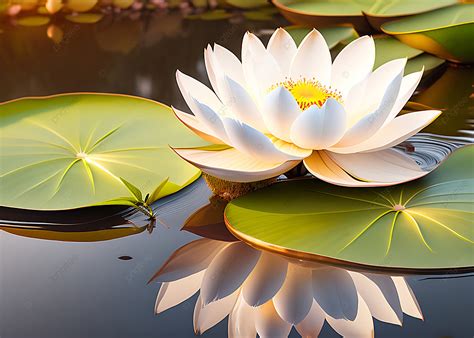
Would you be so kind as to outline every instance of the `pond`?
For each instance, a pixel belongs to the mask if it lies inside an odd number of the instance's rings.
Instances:
[[[281,312],[294,319],[309,302],[312,318],[298,328],[300,332],[315,331],[324,319],[321,310],[333,317],[324,323],[320,337],[370,336],[373,329],[376,337],[471,337],[474,333],[474,299],[472,270],[400,273],[324,262],[283,256],[241,243],[225,227],[223,213],[225,203],[214,198],[204,179],[200,178],[182,190],[152,203],[157,222],[151,222],[143,213],[117,206],[93,207],[76,211],[44,212],[1,207],[0,246],[0,337],[192,337],[199,332],[206,337],[225,337],[228,333],[228,314],[239,325],[242,337],[255,335],[255,326],[270,336],[278,336],[292,327],[280,319],[274,308],[237,310],[242,301],[220,301],[196,318],[195,304],[208,294],[223,292],[227,297],[237,297],[236,291],[242,286],[248,290],[247,298],[253,298],[259,306],[262,297],[273,298]],[[180,11],[156,11],[137,16],[112,13],[93,24],[77,23],[58,17],[50,25],[32,26],[13,25],[8,19],[0,26],[0,63],[2,71],[0,102],[26,97],[81,92],[119,93],[152,99],[183,110],[187,109],[176,82],[176,68],[209,85],[202,50],[213,41],[239,55],[243,35],[250,30],[266,42],[276,28],[289,25],[282,16],[275,15],[269,20],[252,20],[238,13],[229,19],[207,20],[185,18]],[[473,67],[448,63],[437,68],[421,82],[420,89],[411,101],[431,107],[444,109],[442,117],[400,147],[426,168],[433,167],[455,149],[472,142],[474,114],[472,102]],[[305,292],[310,276],[318,287],[315,300]],[[275,300],[278,287],[292,283],[293,290]],[[362,295],[366,305],[353,306]],[[301,336],[293,327],[289,337]],[[286,275],[277,272],[289,266]],[[203,278],[203,271],[212,271],[208,276]],[[358,319],[351,325],[346,318]]]

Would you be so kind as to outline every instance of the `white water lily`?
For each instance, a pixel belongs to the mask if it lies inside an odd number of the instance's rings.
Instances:
[[[330,183],[347,186],[379,186],[396,184],[418,178],[427,174],[409,156],[392,148],[416,133],[434,120],[441,111],[428,110],[397,116],[415,90],[422,76],[422,71],[403,76],[406,59],[395,59],[374,70],[375,48],[373,39],[368,36],[358,38],[345,47],[332,63],[329,49],[322,35],[316,30],[312,30],[298,47],[288,33],[280,27],[271,37],[267,47],[253,34],[245,33],[242,45],[242,62],[232,53],[220,45],[208,46],[204,52],[206,69],[213,91],[198,81],[178,71],[177,80],[181,92],[193,115],[174,109],[178,118],[201,137],[215,144],[223,144],[229,147],[174,149],[179,155],[208,174],[228,181],[241,182],[257,181],[280,175],[303,161],[307,169],[315,176]]]
[[[289,335],[292,325],[304,337],[318,337],[325,320],[337,332],[343,336],[354,337],[374,337],[373,317],[381,321],[402,326],[403,313],[422,319],[421,311],[413,292],[403,277],[397,277],[355,272],[308,262],[288,260],[281,256],[254,249],[241,242],[224,242],[207,239],[199,239],[180,248],[174,253],[151,280],[163,282],[156,298],[155,311],[158,314],[181,303],[200,291],[195,307],[193,321],[195,333],[200,334],[211,328],[228,316],[228,337],[239,337],[285,337]]]

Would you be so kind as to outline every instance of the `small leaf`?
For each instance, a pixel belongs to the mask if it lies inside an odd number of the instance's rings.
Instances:
[[[131,193],[136,199],[137,201],[141,202],[143,201],[143,197],[141,191],[135,186],[131,183],[125,180],[124,178],[120,177],[120,179]]]

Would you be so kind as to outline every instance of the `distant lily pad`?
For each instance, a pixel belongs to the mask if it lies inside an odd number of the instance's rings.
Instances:
[[[455,62],[470,63],[474,62],[474,44],[470,43],[474,34],[474,4],[460,4],[457,5],[418,15],[387,23],[381,27],[384,32],[394,36],[403,42],[411,46],[425,51],[438,56]]]
[[[247,9],[260,7],[265,6],[269,4],[267,0],[225,0],[226,3],[232,6],[239,8]]]
[[[332,48],[343,41],[347,43],[358,37],[358,35],[355,30],[351,27],[343,26],[335,26],[331,27],[324,27],[319,29],[320,32],[324,37],[329,47]],[[295,25],[291,26],[285,27],[285,29],[292,37],[299,46],[303,38],[313,29],[308,27]]]
[[[38,26],[42,26],[47,24],[50,22],[50,18],[46,16],[38,15],[34,15],[36,16],[30,16],[21,18],[17,21],[19,25],[24,26],[32,26],[30,27]]]
[[[48,210],[70,209],[105,203],[131,195],[123,180],[133,183],[145,196],[149,194],[148,203],[175,192],[194,181],[201,174],[198,170],[182,160],[171,151],[168,145],[188,146],[192,144],[203,145],[203,141],[185,128],[174,116],[170,108],[154,101],[124,95],[102,94],[68,94],[41,98],[26,98],[0,104],[0,185],[2,190],[0,194],[0,205],[25,209]],[[159,185],[169,178],[164,187]]]
[[[366,15],[370,22],[378,26],[384,22],[396,18],[413,15],[456,4],[458,0],[417,0],[419,1],[407,0],[381,1],[375,0],[340,0],[336,1],[318,0],[272,0],[273,3],[289,21],[299,24],[303,24],[318,27],[335,24],[348,23],[353,25],[359,31],[367,32],[371,30],[369,24],[364,15]]]
[[[121,238],[141,233],[147,229],[147,225],[139,227],[131,225],[124,227],[86,231],[72,231],[68,232],[40,229],[30,229],[18,227],[9,227],[0,225],[0,230],[1,230],[14,235],[23,237],[47,240],[67,242],[93,242],[104,241]]]
[[[423,51],[409,46],[392,37],[388,36],[381,35],[374,38],[376,49],[376,58],[374,68],[376,68],[389,61],[398,58],[405,58],[410,59],[419,55],[423,53]]]
[[[102,14],[92,13],[78,13],[80,14],[72,15],[67,15],[66,18],[67,20],[75,23],[90,24],[96,23],[100,21],[103,17],[103,15]]]
[[[374,37],[374,40],[376,48],[376,61],[375,59],[374,69],[391,60],[399,58],[406,58],[408,59],[404,74],[408,74],[413,72],[420,71],[424,66],[424,74],[428,74],[432,70],[444,63],[444,60],[425,53],[421,50],[411,47],[396,39],[389,36],[382,35]]]
[[[237,237],[256,247],[293,257],[361,268],[373,268],[390,271],[421,273],[470,271],[474,269],[474,172],[472,168],[474,153],[474,146],[467,146],[456,151],[432,173],[421,179],[402,185],[386,188],[346,188],[335,186],[316,180],[300,180],[276,184],[234,200],[230,202],[225,211],[226,222],[230,231]]]

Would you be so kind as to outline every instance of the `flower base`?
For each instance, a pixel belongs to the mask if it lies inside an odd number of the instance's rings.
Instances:
[[[229,201],[253,191],[266,187],[275,182],[277,178],[272,178],[265,180],[261,181],[244,183],[238,182],[233,182],[224,180],[211,176],[207,174],[203,173],[203,176],[207,184],[213,193],[220,198],[224,200]]]

